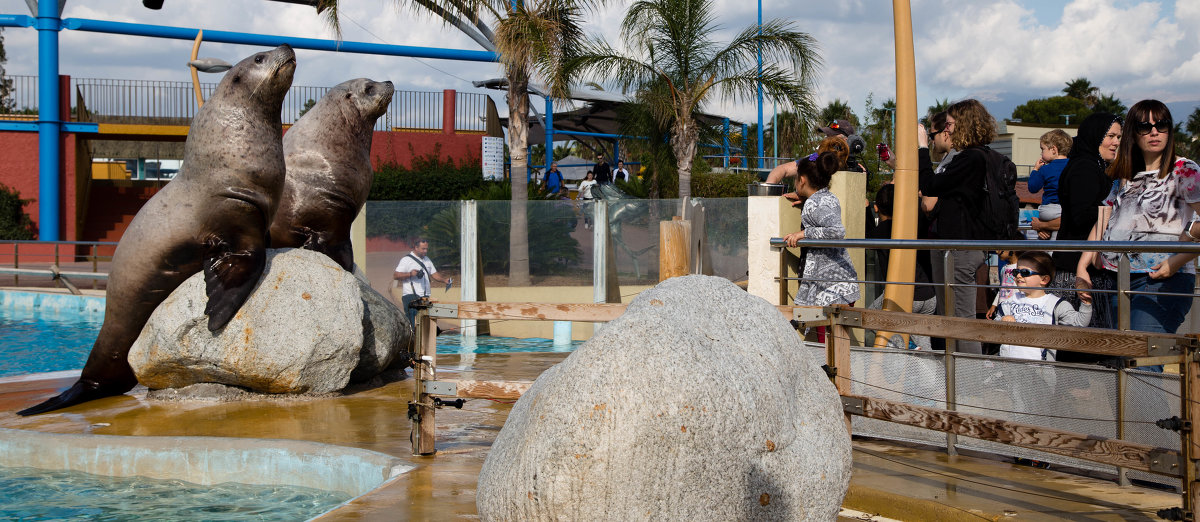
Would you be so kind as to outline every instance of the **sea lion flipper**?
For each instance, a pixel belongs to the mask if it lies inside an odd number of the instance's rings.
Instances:
[[[21,416],[29,416],[56,410],[77,404],[113,395],[109,390],[102,390],[97,382],[81,379],[70,388],[56,396],[32,407],[16,412]]]
[[[344,269],[349,272],[353,272],[353,251],[351,242],[342,242],[337,244],[327,245],[324,253],[340,265]]]
[[[206,291],[208,298],[205,313],[209,317],[208,328],[214,332],[224,327],[237,312],[253,290],[264,271],[266,256],[264,248],[249,250],[220,252],[206,257],[204,264]]]

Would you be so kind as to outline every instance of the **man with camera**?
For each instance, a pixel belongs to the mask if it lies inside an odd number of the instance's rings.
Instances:
[[[439,275],[431,260],[428,256],[429,244],[428,239],[420,238],[415,241],[413,250],[398,263],[393,275],[393,285],[391,292],[393,297],[405,312],[411,325],[415,326],[416,308],[412,308],[411,304],[421,299],[426,299],[430,296],[431,288],[431,278],[447,285],[447,290],[452,282]]]

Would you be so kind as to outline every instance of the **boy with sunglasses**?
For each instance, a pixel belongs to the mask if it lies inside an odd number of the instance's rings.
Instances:
[[[1041,251],[1022,252],[1017,259],[1016,268],[1012,271],[1016,284],[1021,289],[1015,295],[999,304],[996,320],[1032,324],[1055,324],[1073,326],[1087,326],[1090,322],[1092,310],[1090,295],[1081,293],[1080,309],[1076,311],[1070,302],[1044,291],[1054,278],[1055,268],[1050,255]],[[1005,344],[1000,347],[1000,357],[1056,361],[1056,350]]]

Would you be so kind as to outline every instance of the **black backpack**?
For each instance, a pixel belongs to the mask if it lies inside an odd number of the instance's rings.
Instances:
[[[1005,156],[987,147],[983,147],[986,163],[986,172],[984,178],[984,193],[982,210],[977,217],[978,230],[976,239],[993,240],[1010,240],[1023,239],[1019,226],[1020,202],[1015,189],[1017,176],[1015,164]]]

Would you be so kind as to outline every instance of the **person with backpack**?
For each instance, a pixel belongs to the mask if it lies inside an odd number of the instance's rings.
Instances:
[[[428,255],[429,245],[428,239],[419,238],[415,241],[413,250],[398,263],[393,276],[393,287],[391,291],[393,298],[400,296],[399,303],[407,315],[410,324],[416,327],[415,320],[417,310],[409,305],[419,299],[429,297],[431,290],[431,278],[448,286],[453,282],[440,276]]]
[[[938,239],[975,240],[1005,240],[1018,238],[1019,201],[1015,193],[1016,171],[1012,161],[986,146],[996,138],[995,120],[978,100],[969,99],[952,104],[947,110],[945,125],[941,132],[947,133],[954,150],[959,151],[940,173],[935,173],[927,154],[919,154],[919,182],[921,195],[938,198],[938,212],[934,226]],[[965,318],[982,318],[987,307],[987,299],[974,287],[977,271],[986,270],[984,250],[959,250],[952,253],[954,271],[952,283],[958,285],[953,292],[953,316]],[[933,280],[939,284],[944,283],[943,252],[933,252]],[[958,340],[956,351],[975,354],[982,354],[982,345],[977,341]],[[921,148],[928,148],[928,136],[919,131],[918,142]],[[944,303],[939,302],[939,312],[944,313]]]

